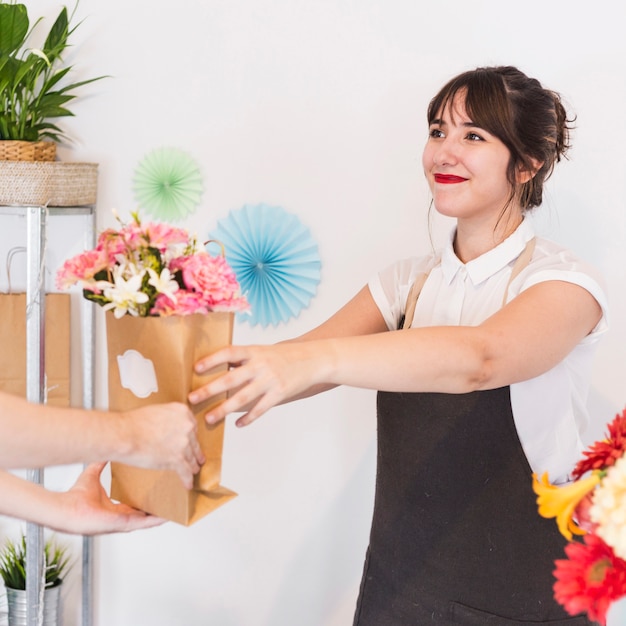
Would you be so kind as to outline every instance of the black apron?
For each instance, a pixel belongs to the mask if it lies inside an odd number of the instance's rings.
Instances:
[[[371,535],[354,622],[355,626],[400,626],[438,624],[466,626],[532,624],[581,626],[592,623],[583,617],[570,617],[552,597],[554,558],[564,558],[565,541],[553,521],[538,516],[529,466],[518,439],[511,408],[509,386],[494,390],[459,394],[379,392],[378,397],[378,452],[375,503]]]
[[[378,392],[378,453],[374,512],[370,539],[353,626],[406,626],[434,624],[457,626],[502,626],[530,624],[581,626],[592,624],[585,616],[570,617],[553,598],[554,560],[563,557],[566,543],[553,520],[539,517],[529,465],[516,433],[508,387],[464,394]],[[399,327],[409,328],[426,274],[418,277],[407,298],[406,315]],[[535,243],[531,239],[513,266],[508,285],[531,260]]]

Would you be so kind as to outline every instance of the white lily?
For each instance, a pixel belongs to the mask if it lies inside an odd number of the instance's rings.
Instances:
[[[149,300],[148,295],[140,291],[143,278],[144,272],[138,273],[132,276],[127,281],[122,275],[121,268],[116,268],[113,274],[114,284],[103,291],[104,296],[111,301],[103,307],[106,310],[113,310],[115,317],[119,319],[127,313],[138,316],[137,305],[146,303]]]
[[[175,292],[177,292],[179,288],[179,284],[173,279],[172,274],[168,268],[164,268],[159,276],[156,271],[151,268],[146,268],[150,277],[149,282],[150,285],[154,286],[157,292],[165,295],[174,302],[176,302]]]

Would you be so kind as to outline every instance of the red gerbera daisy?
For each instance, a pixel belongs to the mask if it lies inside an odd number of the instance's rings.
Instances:
[[[554,575],[557,580],[554,584],[554,597],[571,616],[586,612],[590,620],[599,622],[603,626],[606,622],[606,614],[611,602],[626,595],[626,562],[615,555],[610,547],[596,535],[590,533],[584,536],[584,543],[574,542],[567,545],[565,549],[568,559],[556,560]]]
[[[609,434],[606,440],[593,443],[583,454],[585,458],[578,462],[573,471],[573,478],[578,479],[588,471],[596,469],[604,469],[614,464],[616,460],[622,457],[626,451],[626,408],[621,415],[616,415],[615,419],[608,426]]]

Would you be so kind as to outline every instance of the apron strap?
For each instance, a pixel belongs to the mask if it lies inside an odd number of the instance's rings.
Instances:
[[[410,328],[412,323],[418,298],[429,274],[424,273],[417,276],[409,291],[407,298],[404,316],[400,323],[400,329]],[[529,263],[535,248],[535,239],[534,237],[528,241],[525,247],[516,260],[511,271],[511,274],[505,290],[503,299],[502,306],[506,304],[509,288],[512,282]]]
[[[417,276],[410,289],[407,298],[404,317],[401,321],[400,325],[400,329],[410,328],[413,320],[417,301],[429,273],[423,273]]]
[[[529,240],[524,249],[517,259],[512,269],[510,277],[505,290],[502,305],[503,306],[507,303],[508,291],[512,282],[529,263],[535,248],[535,237]]]

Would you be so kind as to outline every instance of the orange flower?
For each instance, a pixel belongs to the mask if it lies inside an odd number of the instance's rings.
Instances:
[[[541,516],[547,518],[555,517],[560,533],[571,542],[573,534],[584,535],[586,531],[580,528],[573,520],[573,514],[576,508],[583,498],[594,489],[600,481],[599,473],[594,472],[590,475],[565,486],[560,487],[550,484],[548,480],[548,474],[544,473],[540,482],[533,473],[533,489],[537,496],[538,511]]]

